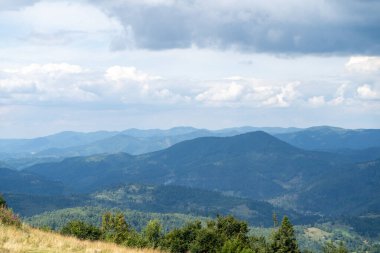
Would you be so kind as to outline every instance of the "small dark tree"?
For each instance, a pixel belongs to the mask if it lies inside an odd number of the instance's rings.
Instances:
[[[241,241],[246,242],[248,238],[247,236],[248,232],[248,225],[246,222],[237,220],[232,216],[230,215],[225,217],[219,216],[217,218],[215,226],[216,232],[225,240],[237,238],[239,238]]]
[[[277,253],[300,253],[295,235],[293,226],[288,218],[288,217],[285,216],[282,221],[281,225],[278,230],[274,233],[273,237],[273,241],[271,245],[271,248],[272,252]]]
[[[272,216],[273,222],[274,229],[275,228],[279,226],[277,225],[279,225],[277,216],[276,212],[273,212]]]
[[[0,193],[0,207],[7,207],[6,202],[2,195]]]

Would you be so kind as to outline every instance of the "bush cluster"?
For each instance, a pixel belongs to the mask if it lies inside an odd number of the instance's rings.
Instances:
[[[101,233],[100,229],[90,224],[88,224],[82,221],[74,220],[69,222],[61,229],[61,233],[64,235],[71,235],[83,240],[85,239],[90,240],[99,240],[101,237]]]

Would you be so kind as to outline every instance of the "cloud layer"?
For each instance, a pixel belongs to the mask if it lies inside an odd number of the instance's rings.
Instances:
[[[45,64],[32,64],[24,66],[0,69],[0,103],[9,105],[16,104],[64,104],[68,102],[81,103],[112,104],[138,104],[142,105],[157,104],[183,104],[208,107],[250,107],[254,108],[267,107],[285,107],[308,106],[316,107],[327,106],[347,105],[362,101],[377,103],[380,94],[378,90],[377,79],[373,79],[376,84],[358,83],[351,82],[342,84],[336,83],[329,83],[330,88],[326,90],[320,90],[308,95],[309,81],[294,80],[285,82],[280,80],[275,81],[242,76],[226,77],[215,80],[186,81],[179,84],[176,80],[150,74],[133,66],[111,66],[102,70],[96,70],[73,64],[63,63],[49,63]],[[346,68],[351,71],[355,59],[350,59],[346,64]],[[369,75],[365,75],[367,80]]]
[[[380,38],[380,2],[355,0],[341,1],[330,1],[318,0],[304,1],[294,0],[284,1],[278,0],[274,1],[248,0],[239,1],[219,0],[197,0],[187,1],[171,0],[137,1],[133,0],[121,1],[111,1],[97,0],[98,4],[107,10],[110,15],[118,19],[124,28],[124,37],[130,39],[126,40],[120,39],[117,49],[121,49],[133,46],[154,50],[178,48],[187,48],[193,46],[220,49],[234,49],[242,51],[267,52],[285,54],[303,54],[307,53],[324,54],[380,54],[380,46],[378,42]]]
[[[69,43],[78,40],[107,40],[109,48],[114,51],[136,48],[155,50],[199,47],[221,50],[236,50],[244,52],[261,52],[279,54],[355,54],[380,55],[380,15],[380,2],[369,0],[355,0],[339,1],[311,0],[307,1],[295,0],[281,1],[243,0],[239,1],[223,0],[193,0],[189,1],[173,0],[133,0],[55,1],[20,1],[1,1],[0,6],[4,10],[0,18],[0,28],[2,22],[30,31],[27,35],[31,42],[40,43]]]

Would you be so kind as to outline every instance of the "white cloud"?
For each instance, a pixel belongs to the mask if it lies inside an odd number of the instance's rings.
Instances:
[[[310,93],[309,86],[300,82],[283,82],[234,76],[224,79],[188,81],[179,81],[169,78],[163,78],[138,69],[133,66],[112,66],[99,70],[87,69],[82,66],[66,63],[48,63],[44,64],[34,64],[18,67],[0,69],[0,103],[9,105],[18,104],[39,105],[54,104],[69,106],[71,102],[76,105],[80,104],[97,105],[93,108],[100,108],[104,105],[117,108],[126,104],[137,106],[150,105],[166,105],[171,104],[191,106],[201,105],[211,108],[219,107],[232,108],[253,108],[293,107],[306,103],[313,107],[335,107],[342,104],[347,105],[352,102],[365,103],[359,99],[376,99],[379,94],[374,88],[368,85],[364,85],[357,88],[351,88],[346,84],[336,86],[335,94],[331,99],[331,89],[318,89]]]
[[[230,77],[213,84],[205,90],[199,93],[195,96],[195,100],[199,101],[205,104],[220,106],[239,106],[260,107],[264,106],[271,107],[287,107],[300,95],[296,88],[300,84],[296,83],[290,83],[282,85],[268,83],[261,80],[243,78],[238,76],[236,77]]]
[[[336,95],[337,97],[341,97],[343,98],[345,94],[345,92],[347,88],[347,84],[343,84],[339,86],[336,91]]]
[[[361,57],[350,57],[349,61],[345,64],[346,69],[352,72],[366,73],[370,73],[380,71],[380,57],[379,57],[359,56]]]
[[[364,85],[358,87],[357,89],[357,93],[360,98],[365,99],[376,99],[380,98],[380,94],[373,90],[368,84],[364,84]]]
[[[194,98],[199,101],[214,102],[224,102],[235,101],[240,98],[245,88],[241,85],[237,84],[233,82],[234,83],[232,83],[226,87],[213,87],[199,94]]]
[[[58,31],[72,31],[89,33],[107,31],[121,30],[122,28],[119,22],[115,19],[108,16],[95,6],[84,3],[69,1],[71,2],[61,1],[41,1],[33,5],[14,11],[6,11],[2,13],[2,20],[21,26],[26,26],[34,31],[42,33],[50,33]]]
[[[169,6],[174,4],[177,2],[174,0],[127,0],[123,3],[129,2],[127,3],[134,4],[143,4],[149,6],[160,6],[158,5]]]
[[[36,84],[28,80],[17,78],[13,78],[11,79],[0,79],[0,98],[2,95],[5,96],[5,94],[18,93],[30,93],[35,92],[36,88]]]
[[[345,98],[343,97],[339,97],[341,96],[334,98],[328,102],[330,105],[334,105],[334,106],[342,104],[345,100]]]
[[[308,102],[309,104],[315,107],[317,107],[325,105],[326,101],[325,102],[325,97],[323,96],[314,96],[310,98],[309,97]]]
[[[64,63],[60,63],[58,64],[54,63],[51,63],[47,64],[32,64],[27,66],[16,68],[6,68],[1,71],[8,73],[25,75],[44,74],[50,75],[71,74],[76,74],[84,72],[84,70],[81,66]]]
[[[158,76],[153,76],[138,70],[134,67],[113,66],[107,69],[105,75],[106,78],[112,81],[116,81],[129,80],[139,82],[144,82],[162,79]]]
[[[182,95],[174,91],[165,83],[161,82],[162,78],[137,70],[134,66],[129,67],[113,66],[108,68],[104,71],[97,71],[85,68],[78,65],[64,63],[58,64],[48,63],[46,64],[33,64],[25,66],[9,68],[5,68],[0,71],[4,77],[0,80],[0,91],[2,92],[3,102],[9,104],[27,102],[33,104],[45,103],[66,104],[69,102],[79,102],[90,103],[95,102],[99,105],[119,105],[125,103],[142,104],[188,102],[192,99],[188,96]],[[6,102],[3,98],[7,98]]]
[[[329,105],[331,105],[335,106],[343,104],[346,101],[345,94],[347,87],[348,87],[347,84],[341,84],[337,89],[335,93],[335,97],[329,101],[328,102]]]
[[[86,80],[87,70],[78,65],[74,65],[66,63],[49,63],[45,64],[32,64],[18,67],[6,68],[0,70],[1,75],[0,82],[0,88],[1,94],[0,99],[3,98],[1,102],[8,104],[16,104],[23,103],[38,104],[42,102],[57,103],[93,101],[97,99],[97,95],[88,89],[88,81],[95,81],[93,80]]]
[[[263,103],[264,105],[276,107],[288,107],[292,101],[298,97],[299,93],[296,89],[296,87],[300,84],[298,83],[290,83],[283,86],[281,87],[279,92],[275,95],[269,98],[265,101]]]

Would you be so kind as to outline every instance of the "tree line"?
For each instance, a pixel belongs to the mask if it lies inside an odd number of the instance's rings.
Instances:
[[[99,227],[77,220],[70,221],[62,228],[60,232],[65,235],[69,235],[77,237],[81,239],[96,240],[102,240],[119,244],[129,247],[146,248],[157,248],[166,251],[176,253],[185,253],[185,252],[198,253],[301,253],[298,244],[293,226],[288,217],[284,216],[280,225],[276,223],[273,232],[269,239],[262,236],[249,235],[248,223],[238,220],[231,215],[225,216],[218,216],[214,219],[206,222],[205,224],[197,220],[189,222],[183,226],[172,230],[165,233],[159,220],[151,220],[141,232],[137,231],[126,222],[124,215],[120,212],[116,213],[106,212],[102,217],[101,225]],[[324,253],[348,253],[347,249],[341,244],[328,243],[324,248]],[[312,252],[307,250],[303,252]]]
[[[74,236],[83,240],[102,240],[118,244],[129,247],[144,248],[153,248],[174,253],[184,253],[188,252],[195,253],[301,253],[298,244],[293,226],[289,219],[285,215],[280,224],[278,224],[276,216],[274,216],[274,229],[269,239],[262,236],[258,236],[250,235],[247,222],[238,220],[231,215],[225,216],[217,216],[215,219],[207,221],[205,224],[198,220],[189,222],[181,227],[173,229],[165,233],[159,220],[150,220],[140,233],[127,223],[124,214],[120,212],[113,213],[107,212],[102,215],[102,219],[100,227],[78,220],[69,221],[59,232],[64,235]],[[0,224],[21,227],[21,221],[7,206],[6,202],[0,194]],[[323,248],[323,253],[349,253],[343,244],[337,245],[329,241]],[[302,253],[309,253],[312,251],[306,250]]]

